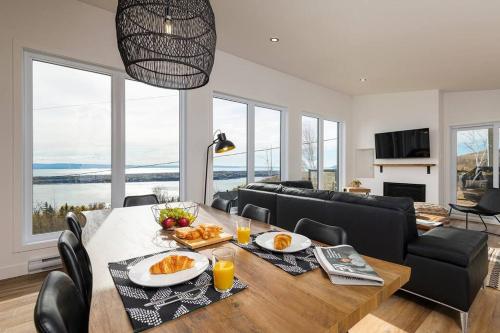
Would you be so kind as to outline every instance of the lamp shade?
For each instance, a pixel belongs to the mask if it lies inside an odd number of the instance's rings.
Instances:
[[[119,0],[115,19],[118,48],[127,73],[136,80],[158,87],[181,90],[198,88],[208,83],[214,61],[216,42],[215,18],[209,0]]]
[[[215,152],[218,153],[223,153],[234,149],[235,145],[229,140],[227,140],[225,133],[221,133],[217,135],[217,138],[215,146]]]

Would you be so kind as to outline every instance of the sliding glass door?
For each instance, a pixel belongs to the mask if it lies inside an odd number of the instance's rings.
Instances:
[[[489,125],[473,127],[462,127],[454,129],[453,133],[454,145],[454,152],[453,156],[454,168],[452,176],[452,181],[454,185],[454,190],[452,195],[455,202],[461,205],[472,206],[477,204],[487,189],[498,187],[499,177],[499,161],[498,152],[500,147],[499,138],[500,129],[498,124],[489,124]]]

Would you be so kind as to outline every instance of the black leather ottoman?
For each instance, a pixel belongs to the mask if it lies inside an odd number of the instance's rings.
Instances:
[[[461,312],[462,332],[467,332],[468,311],[482,285],[488,271],[487,246],[487,235],[481,232],[450,228],[435,228],[419,237],[408,245],[408,253],[404,263],[412,268],[410,281],[402,289],[437,302]]]

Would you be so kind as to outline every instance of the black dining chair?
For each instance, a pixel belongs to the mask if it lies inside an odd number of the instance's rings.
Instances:
[[[90,308],[92,292],[92,287],[93,283],[92,278],[92,269],[90,260],[86,250],[82,244],[71,231],[65,230],[61,234],[58,241],[58,249],[65,268],[68,274],[75,284],[81,295],[83,301],[86,306]]]
[[[227,200],[220,198],[215,198],[212,203],[211,206],[213,208],[229,213],[231,208],[231,200]]]
[[[89,322],[89,311],[81,299],[78,291],[75,285],[69,276],[62,272],[58,271],[52,271],[46,278],[43,283],[38,296],[34,311],[34,321],[37,332],[42,333],[87,333]]]
[[[82,235],[82,230],[81,225],[79,219],[76,214],[72,212],[68,212],[65,218],[67,224],[69,229],[77,238],[81,243]]]
[[[296,225],[294,232],[305,236],[309,238],[331,246],[347,244],[347,236],[346,232],[342,228],[335,226],[328,225],[306,218],[302,218]]]
[[[242,212],[241,216],[247,218],[248,218],[269,224],[270,223],[271,213],[269,209],[261,207],[256,206],[252,204],[246,204],[242,211]]]
[[[485,229],[484,231],[488,232],[487,226],[482,216],[493,217],[500,223],[500,221],[496,215],[500,215],[500,189],[496,188],[488,189],[481,198],[478,204],[474,206],[465,206],[449,203],[450,208],[449,213],[450,216],[453,209],[457,210],[466,214],[466,229],[468,229],[468,215],[471,214],[478,215],[484,225]]]
[[[159,204],[159,200],[155,194],[150,194],[146,195],[128,196],[124,199],[123,207],[129,207],[146,205],[150,205]]]

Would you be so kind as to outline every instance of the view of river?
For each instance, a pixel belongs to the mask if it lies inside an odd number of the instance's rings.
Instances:
[[[38,207],[46,202],[56,208],[66,203],[69,205],[86,205],[94,203],[104,203],[109,204],[111,201],[111,183],[84,183],[80,184],[68,183],[62,183],[58,184],[41,184],[33,186],[33,206]],[[179,193],[179,181],[169,181],[153,182],[132,182],[126,183],[126,195],[136,195],[153,193],[153,189],[158,188],[169,197],[178,197]],[[80,175],[84,174],[109,175],[111,170],[103,169],[33,169],[33,177],[44,176],[57,176]],[[213,188],[217,191],[222,191],[231,190],[246,183],[246,178],[236,178],[232,179],[224,179],[216,180]],[[178,172],[178,168],[131,168],[127,170],[127,174],[160,173],[169,173]],[[215,168],[216,171],[228,171],[226,168]],[[229,171],[242,170],[245,168],[231,168]],[[257,181],[262,178],[256,178]]]

